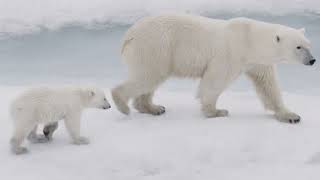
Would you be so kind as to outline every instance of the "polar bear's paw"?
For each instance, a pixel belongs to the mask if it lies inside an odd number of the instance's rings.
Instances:
[[[149,109],[148,107],[150,114],[157,115],[161,115],[165,113],[165,107],[164,106],[156,105],[152,105],[154,106],[150,106]]]
[[[90,143],[90,140],[86,137],[80,137],[76,139],[73,141],[74,144],[79,145],[86,145]]]
[[[116,106],[119,111],[127,115],[130,113],[130,110],[126,102],[122,100],[122,99],[116,91],[117,90],[113,90],[112,93],[112,97]]]
[[[207,111],[203,112],[205,113],[206,117],[210,118],[221,117],[225,117],[229,115],[229,114],[228,110],[222,109],[215,109],[217,110]]]
[[[292,112],[289,112],[285,111],[283,112],[277,112],[275,115],[276,118],[281,122],[289,123],[294,124],[296,124],[300,122],[301,118],[300,116]]]
[[[12,152],[17,155],[25,154],[28,153],[28,149],[24,147],[14,147],[13,149],[12,147]]]
[[[143,102],[139,101],[134,101],[133,106],[134,104],[134,108],[138,110],[141,113],[145,113],[155,115],[161,115],[165,113],[165,107],[163,106],[151,104],[152,105],[148,104],[144,104]]]

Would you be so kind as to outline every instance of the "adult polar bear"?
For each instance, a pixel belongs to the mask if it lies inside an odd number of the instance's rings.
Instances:
[[[235,78],[237,78],[244,71],[253,82],[257,92],[266,108],[275,112],[276,119],[285,122],[296,123],[300,121],[300,117],[286,108],[284,104],[277,84],[274,64],[286,61],[310,65],[314,64],[315,60],[309,51],[310,43],[304,36],[304,29],[298,30],[281,25],[262,22],[244,18],[238,18],[227,20],[218,20],[192,15],[164,15],[144,18],[131,27],[125,35],[121,52],[122,58],[128,66],[128,80],[112,90],[113,99],[118,109],[125,114],[129,114],[128,100],[134,97],[134,106],[139,112],[159,115],[165,112],[165,107],[153,104],[152,97],[156,88],[170,76],[197,78],[201,78],[199,89],[199,96],[204,114],[208,117],[219,117],[228,115],[228,110],[216,109],[216,103],[219,96]]]

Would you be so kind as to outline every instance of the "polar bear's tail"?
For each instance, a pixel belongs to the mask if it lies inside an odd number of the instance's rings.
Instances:
[[[124,52],[126,47],[134,38],[132,37],[128,37],[130,38],[125,38],[122,44],[121,53],[122,56]]]

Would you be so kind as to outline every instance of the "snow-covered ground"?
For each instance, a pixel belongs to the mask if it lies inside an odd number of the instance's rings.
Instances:
[[[26,89],[25,87],[1,87],[0,119],[0,178],[13,180],[24,179],[68,180],[72,179],[83,180],[91,179],[98,180],[110,179],[114,180],[121,179],[139,180],[144,179],[182,179],[186,180],[193,179],[209,180],[213,179],[278,180],[288,179],[292,180],[311,179],[317,180],[320,176],[320,123],[318,115],[320,104],[320,97],[284,93],[284,99],[291,109],[302,116],[302,122],[296,125],[281,123],[273,119],[272,114],[265,112],[253,92],[226,92],[219,101],[219,106],[230,110],[230,117],[225,118],[205,119],[201,113],[199,104],[192,91],[173,91],[163,88],[157,93],[155,101],[166,106],[167,110],[166,114],[157,117],[132,111],[131,116],[125,116],[119,113],[114,106],[109,110],[87,110],[82,117],[82,133],[91,138],[91,144],[82,146],[72,145],[62,122],[52,142],[47,144],[26,144],[31,153],[20,156],[10,154],[8,143],[12,128],[7,111],[10,100],[20,92]],[[111,102],[109,91],[106,87],[106,92]]]
[[[11,99],[28,87],[44,85],[55,86],[61,84],[91,84],[104,87],[112,104],[108,89],[113,87],[126,77],[126,70],[120,59],[119,52],[121,39],[126,30],[141,17],[168,12],[193,13],[215,18],[225,19],[242,16],[273,23],[278,23],[297,28],[306,27],[306,35],[312,43],[313,56],[320,60],[320,0],[271,0],[267,1],[247,0],[78,0],[0,0],[0,165],[0,180],[27,180],[31,179],[62,180],[76,179],[81,180],[116,180],[120,179],[139,180],[145,179],[186,180],[192,179],[203,180],[232,180],[236,179],[253,180],[320,180],[320,120],[317,115],[320,107],[320,67],[317,63],[312,68],[299,65],[278,65],[279,78],[286,104],[302,117],[302,122],[296,125],[280,123],[273,118],[271,113],[265,112],[260,104],[248,82],[242,77],[232,85],[228,91],[221,97],[219,106],[230,110],[230,118],[205,119],[201,113],[199,103],[195,97],[196,84],[189,80],[169,80],[156,95],[156,102],[166,106],[166,114],[156,117],[132,111],[131,116],[124,116],[117,111],[114,105],[112,109],[107,111],[87,110],[83,117],[83,134],[90,137],[92,143],[87,146],[78,146],[72,145],[62,123],[54,137],[54,141],[48,144],[26,144],[31,153],[23,156],[14,156],[9,151],[9,140],[12,129],[7,110]]]

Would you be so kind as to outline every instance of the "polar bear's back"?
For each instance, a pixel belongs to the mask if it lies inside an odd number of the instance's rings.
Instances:
[[[220,31],[219,27],[222,27],[226,21],[222,20],[215,20],[199,16],[185,15],[165,15],[159,16],[147,17],[139,21],[128,30],[124,37],[121,51],[124,62],[128,65],[129,75],[130,76],[134,75],[134,73],[143,69],[149,69],[152,73],[157,72],[163,75],[172,74],[179,76],[200,76],[205,69],[208,62],[214,54],[213,45],[215,37],[219,36]]]

